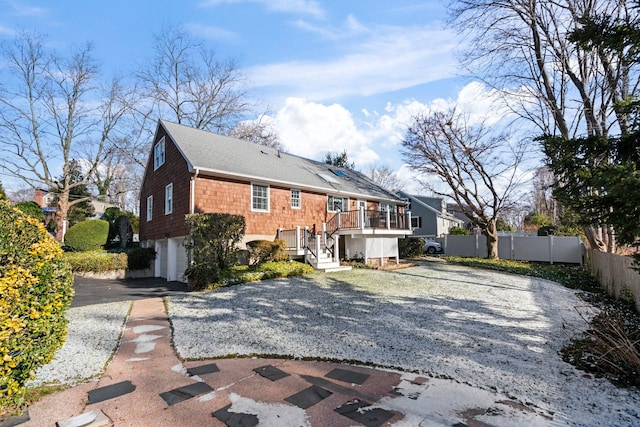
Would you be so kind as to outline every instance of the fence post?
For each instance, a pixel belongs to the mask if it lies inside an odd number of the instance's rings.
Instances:
[[[554,261],[554,248],[553,235],[549,235],[549,252],[550,264],[553,265]]]
[[[510,236],[510,258],[511,260],[515,259],[515,255],[514,240],[514,236],[512,233]]]
[[[479,236],[476,232],[475,237],[475,257],[478,258],[480,257],[479,250]]]

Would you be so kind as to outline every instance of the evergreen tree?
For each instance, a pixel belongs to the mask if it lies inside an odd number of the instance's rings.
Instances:
[[[328,152],[325,157],[325,163],[335,166],[352,170],[355,170],[355,163],[349,161],[346,149],[342,153],[338,154],[333,154]]]
[[[615,107],[618,116],[627,118],[619,126],[620,134],[614,137],[596,136],[569,139],[547,136],[541,139],[548,165],[557,177],[557,182],[554,186],[554,194],[562,204],[576,214],[578,223],[585,226],[596,224],[608,224],[612,226],[619,243],[640,246],[640,139],[639,106],[636,96],[618,100]],[[626,67],[640,63],[640,26],[638,22],[621,21],[609,16],[583,17],[582,27],[571,34],[570,40],[582,49],[596,51],[600,56],[617,58]]]

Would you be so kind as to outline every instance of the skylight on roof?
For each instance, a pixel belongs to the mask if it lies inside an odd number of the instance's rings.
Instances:
[[[334,173],[336,175],[342,177],[347,177],[347,174],[344,172],[339,170],[331,169],[329,170]]]
[[[337,180],[333,177],[327,174],[321,173],[318,172],[317,174],[323,179],[328,182],[331,183],[339,184],[339,181]]]

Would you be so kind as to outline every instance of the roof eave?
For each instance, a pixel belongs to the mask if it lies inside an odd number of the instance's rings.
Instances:
[[[399,198],[393,199],[363,193],[359,193],[337,189],[334,187],[325,187],[305,185],[296,182],[280,180],[276,180],[255,175],[231,173],[226,171],[207,168],[206,167],[194,166],[187,160],[189,167],[189,171],[193,174],[197,170],[200,175],[204,175],[250,182],[259,182],[274,185],[278,185],[298,189],[325,193],[330,194],[338,194],[347,196],[351,196],[355,198],[365,198],[372,200],[397,203],[403,201]]]

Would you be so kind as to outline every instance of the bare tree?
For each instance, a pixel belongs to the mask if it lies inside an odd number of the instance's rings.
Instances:
[[[512,196],[521,179],[519,168],[522,162],[526,147],[520,142],[514,143],[507,132],[497,133],[482,124],[476,125],[470,124],[466,116],[452,109],[446,112],[437,112],[426,115],[414,116],[403,142],[403,157],[410,167],[432,180],[436,179],[445,185],[428,185],[430,191],[438,195],[455,200],[470,221],[478,226],[487,239],[488,258],[498,258],[498,238],[496,221],[500,215],[511,207],[513,203]]]
[[[608,49],[604,44],[586,46],[572,41],[572,34],[590,23],[599,22],[602,17],[610,17],[623,25],[637,22],[640,9],[625,1],[599,0],[505,0],[456,0],[451,9],[453,22],[470,40],[469,48],[465,53],[465,63],[472,72],[503,93],[513,111],[539,128],[543,135],[559,136],[565,140],[581,136],[607,137],[612,132],[626,132],[630,125],[629,111],[623,105],[636,94],[640,84],[639,64],[628,49]],[[585,232],[592,246],[613,251],[615,247],[615,234],[611,227],[598,225],[585,228]]]
[[[256,120],[250,121],[242,121],[237,123],[234,129],[231,130],[228,135],[232,137],[245,140],[276,149],[282,152],[286,152],[287,150],[281,142],[278,134],[271,121],[267,119],[265,114],[261,114]]]
[[[555,181],[554,173],[546,166],[537,168],[534,172],[533,184],[534,190],[533,194],[535,213],[543,214],[551,219],[553,225],[557,225],[559,221],[558,218],[558,213],[557,202],[552,194],[552,186]]]
[[[619,101],[626,99],[636,91],[640,82],[640,76],[623,52],[602,49],[586,50],[569,40],[571,32],[582,25],[583,19],[601,15],[616,16],[623,20],[633,20],[637,11],[622,2],[607,0],[520,0],[459,0],[451,4],[452,21],[470,41],[469,48],[464,54],[464,62],[471,71],[493,87],[503,92],[513,111],[539,128],[541,133],[571,138],[579,134],[606,136],[614,128],[627,129],[629,118],[627,112],[620,108]]]
[[[101,88],[98,81],[98,69],[91,56],[92,47],[89,43],[83,48],[72,51],[67,58],[45,48],[43,39],[40,35],[22,32],[13,41],[2,44],[2,53],[7,65],[2,71],[2,86],[0,90],[0,126],[4,139],[0,147],[0,166],[5,173],[33,188],[54,188],[59,195],[57,218],[57,237],[63,239],[62,228],[70,207],[87,199],[69,199],[70,192],[75,186],[87,185],[108,152],[119,122],[126,110],[126,103],[121,102],[125,90],[115,81],[106,89]],[[87,164],[83,180],[72,181],[72,163],[81,159]]]
[[[404,188],[405,184],[388,165],[373,164],[366,172],[366,176],[374,182],[384,188],[392,192],[400,191]]]
[[[155,115],[192,127],[226,134],[234,125],[239,116],[247,111],[249,107],[243,86],[245,79],[235,60],[220,60],[212,50],[206,48],[203,42],[194,38],[187,32],[179,27],[167,25],[155,36],[154,52],[155,56],[150,65],[139,72],[138,77],[144,89],[144,97]]]

